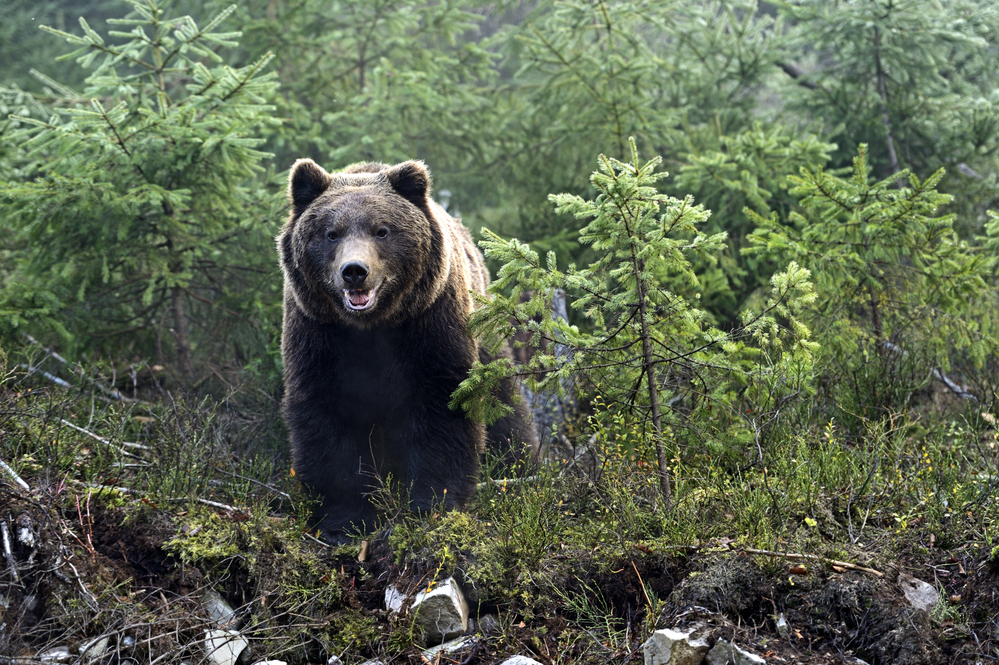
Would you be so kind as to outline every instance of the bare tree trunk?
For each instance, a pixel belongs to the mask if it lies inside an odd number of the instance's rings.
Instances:
[[[876,26],[874,30],[875,42],[875,62],[879,94],[881,101],[882,120],[885,128],[888,154],[891,168],[893,174],[899,173],[900,169],[894,142],[888,107],[888,98],[884,72],[880,56],[881,39],[879,30]],[[895,186],[900,190],[904,187],[901,179],[895,182]]]
[[[886,357],[887,350],[884,343],[883,334],[883,329],[875,291],[872,284],[868,282],[867,286],[873,326],[876,339],[876,347],[879,354],[882,358]]]
[[[192,375],[192,361],[190,344],[188,335],[186,314],[183,296],[183,289],[179,286],[174,286],[172,290],[173,330],[176,342],[178,370],[183,377],[188,378]]]
[[[651,334],[647,319],[646,286],[641,277],[644,267],[638,258],[632,245],[632,259],[638,297],[639,316],[641,323],[642,337],[643,363],[650,402],[651,414],[654,430],[653,434],[657,457],[661,490],[666,508],[669,509],[672,502],[671,483],[662,432],[661,417],[657,382],[654,374],[655,364],[652,354]]]
[[[644,297],[640,302],[640,315],[642,319],[642,342],[644,363],[654,429],[654,435],[659,471],[661,489],[667,510],[672,502],[671,489],[671,483],[662,432],[660,407],[658,396],[658,389],[654,374],[654,363],[652,359],[651,343],[648,323],[645,318]]]

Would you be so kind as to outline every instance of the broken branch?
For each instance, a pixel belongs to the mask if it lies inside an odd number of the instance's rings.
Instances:
[[[881,577],[885,576],[882,573],[873,569],[813,554],[786,553],[750,548],[740,548],[738,550],[749,554],[753,554],[771,556],[795,560],[814,560],[838,567],[869,573]]]
[[[19,486],[25,491],[30,492],[30,487],[11,467],[2,460],[0,460],[0,466],[9,476]]]

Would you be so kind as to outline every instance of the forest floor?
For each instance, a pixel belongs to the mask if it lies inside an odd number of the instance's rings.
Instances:
[[[920,473],[904,460],[925,465],[930,453],[892,457],[882,448],[873,467],[860,464],[838,485],[816,471],[851,448],[812,442],[779,454],[813,481],[798,492],[791,471],[775,468],[714,475],[705,467],[687,466],[677,474],[675,502],[669,512],[656,505],[655,481],[625,455],[595,455],[588,464],[556,462],[523,471],[517,482],[488,481],[509,476],[487,465],[475,498],[465,510],[417,517],[394,491],[375,493],[385,516],[381,529],[337,548],[321,542],[307,529],[309,504],[280,454],[252,448],[276,413],[230,402],[167,400],[156,405],[100,398],[105,388],[55,390],[10,373],[0,392],[0,458],[13,468],[0,473],[0,516],[4,541],[0,571],[0,665],[48,661],[121,664],[205,663],[204,634],[225,624],[249,641],[238,662],[327,663],[333,655],[352,665],[376,658],[385,663],[493,664],[517,654],[552,663],[643,663],[643,642],[658,628],[694,629],[710,641],[724,638],[771,663],[927,664],[992,662],[999,659],[999,565],[988,533],[994,514],[995,475],[964,469],[979,477],[963,495],[933,507],[927,493],[913,492]],[[451,654],[427,652],[410,616],[386,611],[385,592],[390,584],[409,594],[438,584],[451,575],[460,581],[471,608],[470,642]],[[916,609],[905,599],[903,574],[933,586],[938,598],[928,609]],[[236,611],[230,620],[212,613],[213,591]],[[954,491],[935,478],[935,492]],[[891,483],[870,470],[884,467]]]

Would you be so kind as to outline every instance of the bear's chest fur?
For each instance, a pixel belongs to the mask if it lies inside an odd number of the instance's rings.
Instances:
[[[406,361],[400,329],[367,331],[344,329],[334,335],[333,346],[335,352],[330,366],[326,368],[327,389],[331,404],[343,420],[362,427],[378,423],[389,424],[397,419],[413,403],[414,383],[413,366]]]

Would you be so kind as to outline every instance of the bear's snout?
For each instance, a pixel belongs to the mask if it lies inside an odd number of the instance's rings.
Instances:
[[[361,287],[369,273],[367,265],[360,261],[353,261],[348,263],[341,268],[341,275],[348,288],[357,289]]]

